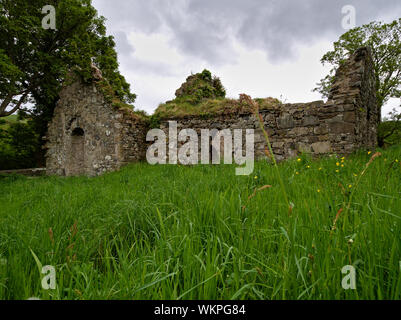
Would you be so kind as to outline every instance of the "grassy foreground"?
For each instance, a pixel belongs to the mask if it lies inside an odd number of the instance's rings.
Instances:
[[[21,177],[0,177],[0,299],[26,299],[30,297],[45,299],[401,299],[401,147],[392,147],[372,161],[364,176],[359,176],[374,153],[362,152],[345,159],[335,157],[312,161],[306,157],[283,163],[278,167],[294,210],[289,213],[273,166],[263,162],[257,163],[253,175],[248,177],[235,176],[234,166],[152,166],[145,164],[133,164],[117,172],[94,178],[68,178],[44,177],[32,179]],[[39,261],[42,265],[53,265],[56,270],[57,290],[43,290],[41,284],[42,276],[38,268]],[[356,290],[343,290],[341,269],[346,265],[353,265],[356,270]]]

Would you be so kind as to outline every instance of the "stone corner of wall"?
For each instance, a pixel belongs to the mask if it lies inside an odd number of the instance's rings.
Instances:
[[[354,51],[347,60],[337,69],[332,87],[329,95],[327,104],[331,104],[344,111],[344,117],[347,116],[348,122],[354,125],[355,144],[352,151],[362,147],[374,147],[378,144],[376,136],[379,116],[380,113],[378,109],[376,94],[376,78],[374,64],[372,56],[372,51],[370,47],[361,47]]]

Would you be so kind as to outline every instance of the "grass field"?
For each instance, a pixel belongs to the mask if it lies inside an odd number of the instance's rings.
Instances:
[[[45,299],[401,299],[401,146],[382,151],[382,156],[374,158],[364,175],[360,175],[373,154],[364,151],[345,159],[332,157],[314,161],[304,157],[280,164],[279,170],[293,208],[290,213],[274,169],[270,164],[258,162],[251,177],[235,176],[234,166],[152,166],[145,164],[133,164],[117,172],[94,178],[62,178],[52,177],[30,178],[10,176],[0,178],[0,299],[26,299],[30,297]],[[39,264],[55,266],[57,290],[43,290]],[[343,290],[341,268],[352,264],[356,270],[356,290]]]

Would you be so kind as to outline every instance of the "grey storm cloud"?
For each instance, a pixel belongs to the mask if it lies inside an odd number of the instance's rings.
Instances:
[[[172,66],[166,63],[158,62],[152,62],[144,60],[138,58],[131,53],[135,53],[135,48],[130,44],[128,40],[127,33],[122,31],[117,31],[113,33],[116,44],[120,62],[123,62],[125,67],[130,70],[134,70],[137,72],[143,72],[149,74],[154,74],[156,75],[161,74],[165,76],[173,76],[177,75],[177,73]]]
[[[114,31],[113,34],[118,50],[119,53],[123,55],[129,55],[134,49],[131,45],[128,40],[127,34],[125,32],[121,31]]]
[[[273,61],[291,58],[295,51],[295,47],[299,44],[311,44],[315,41],[327,37],[334,38],[344,32],[341,25],[343,17],[341,10],[344,5],[353,5],[356,10],[357,26],[377,19],[382,15],[391,14],[401,16],[401,0],[333,0],[329,1],[315,0],[129,0],[94,0],[94,5],[108,20],[109,31],[115,35],[119,47],[124,53],[130,49],[127,41],[119,32],[139,31],[148,34],[159,32],[168,29],[172,35],[171,44],[184,54],[200,58],[209,63],[215,65],[232,62],[232,39],[236,39],[247,47],[264,50],[268,58]]]

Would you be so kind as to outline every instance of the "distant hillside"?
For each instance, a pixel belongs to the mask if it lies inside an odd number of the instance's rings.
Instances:
[[[0,118],[0,129],[2,129],[6,130],[11,123],[15,123],[19,121],[18,119],[18,115],[12,115],[2,118]],[[27,120],[20,121],[24,123],[27,122],[25,121]]]

